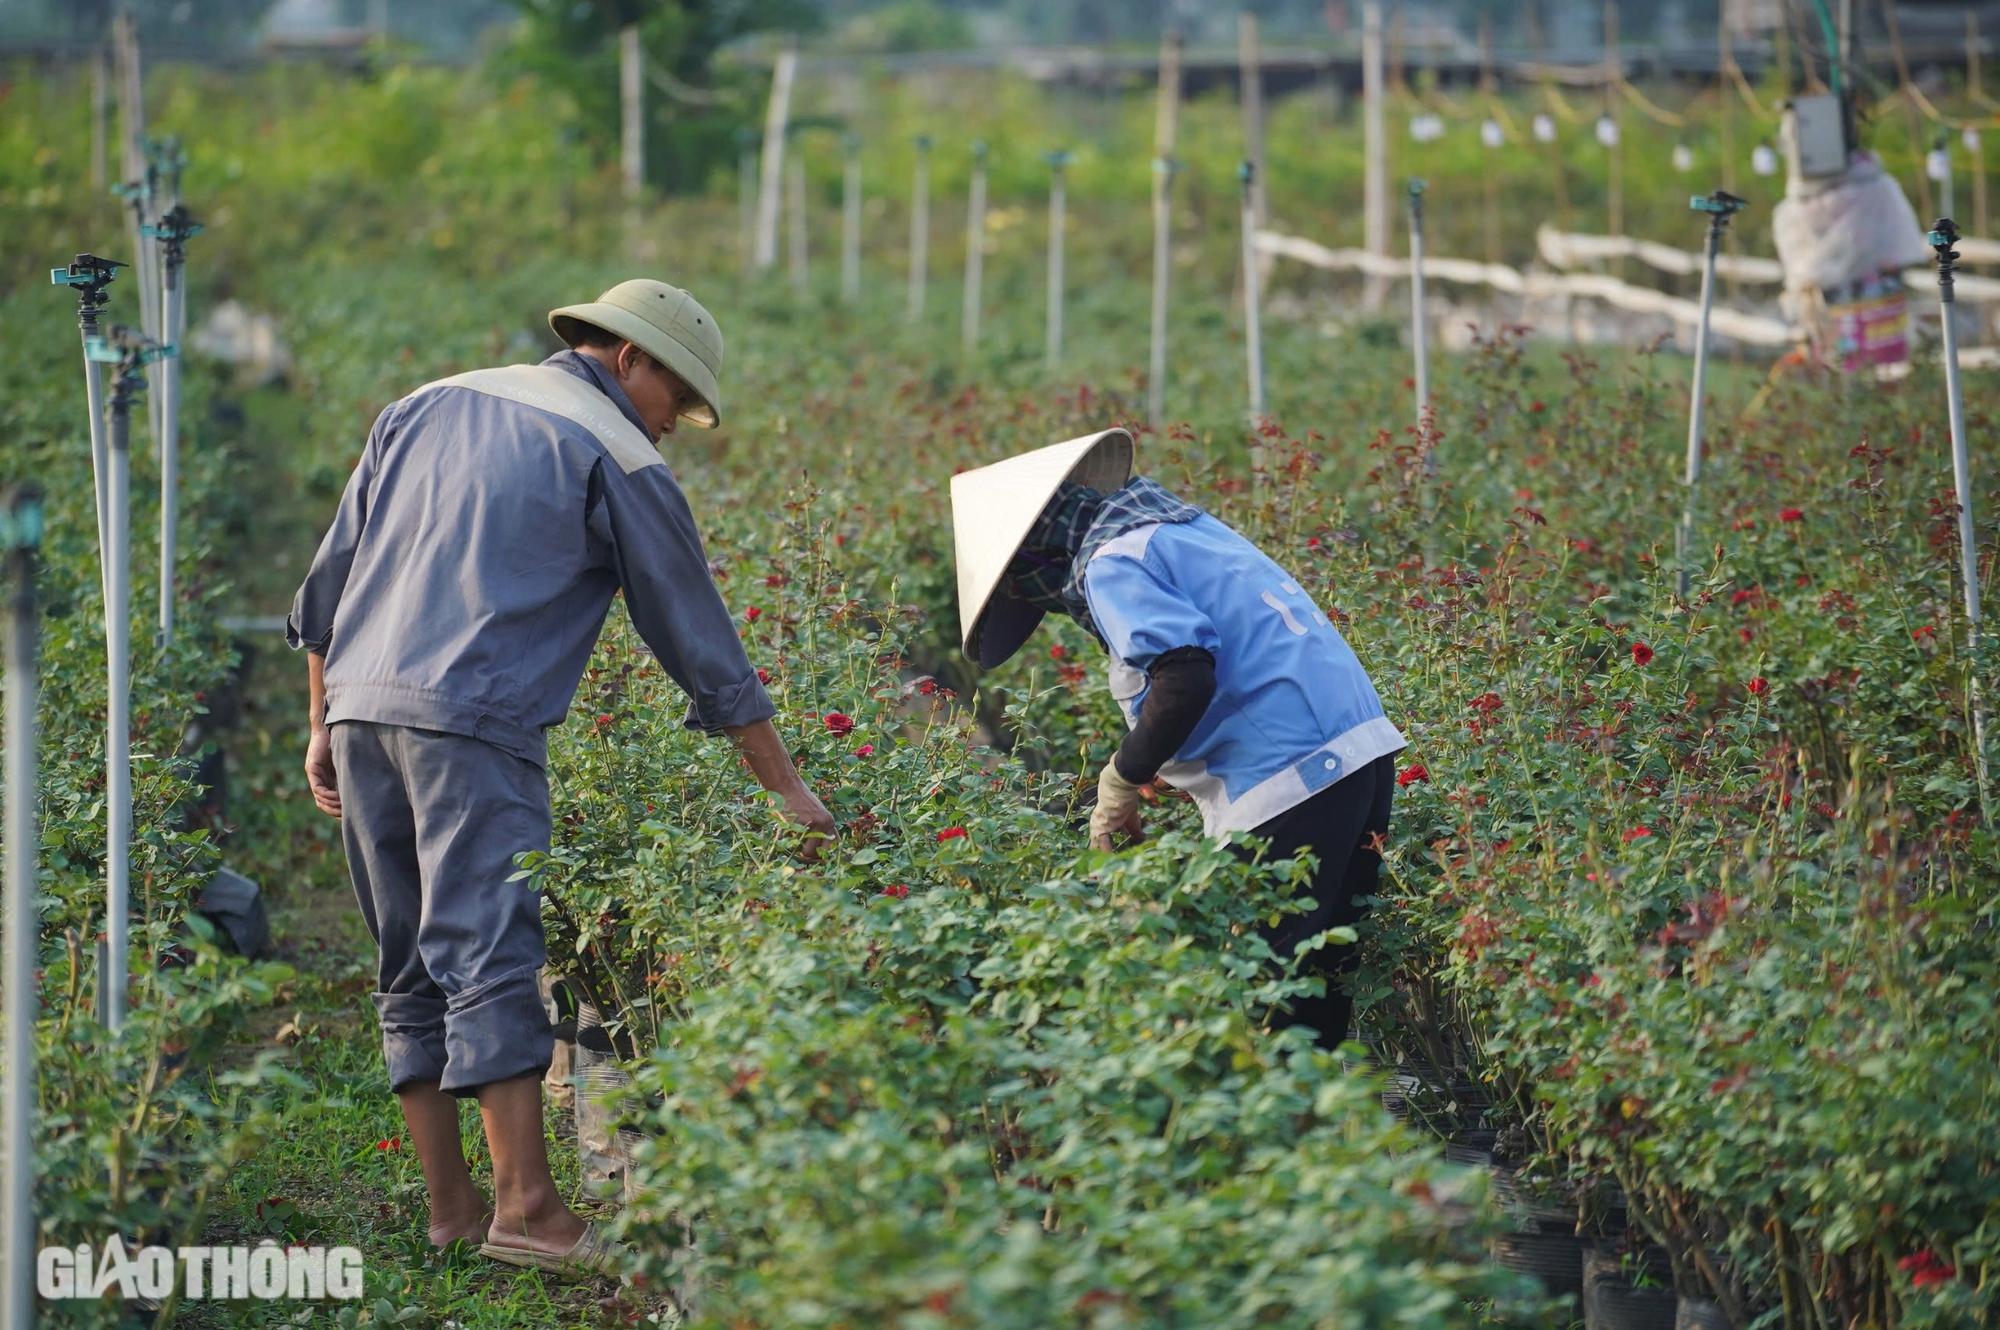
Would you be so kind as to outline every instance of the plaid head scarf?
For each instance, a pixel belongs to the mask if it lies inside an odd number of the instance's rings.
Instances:
[[[1110,495],[1065,481],[1032,526],[1008,570],[1014,593],[1046,612],[1065,612],[1102,640],[1090,615],[1083,585],[1083,571],[1099,547],[1138,526],[1191,521],[1203,512],[1147,477],[1137,477]]]

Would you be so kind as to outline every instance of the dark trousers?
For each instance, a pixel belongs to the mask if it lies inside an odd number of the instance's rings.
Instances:
[[[332,725],[332,748],[343,806],[342,835],[361,913],[381,951],[375,999],[392,1089],[435,1080],[445,1092],[466,1098],[488,1083],[544,1073],[550,1064],[554,1040],[538,981],[546,956],[538,892],[517,876],[516,855],[549,848],[551,825],[547,780],[541,768],[475,738],[395,725],[348,721]]]
[[[1300,943],[1329,928],[1354,925],[1365,911],[1356,901],[1373,895],[1381,861],[1376,845],[1388,833],[1395,782],[1394,756],[1383,756],[1256,829],[1253,834],[1267,843],[1265,862],[1295,858],[1309,851],[1317,862],[1313,874],[1298,894],[1314,903],[1305,913],[1285,915],[1276,927],[1261,930],[1274,953],[1289,960]],[[1302,1025],[1316,1032],[1318,1046],[1331,1051],[1348,1037],[1353,1001],[1346,979],[1358,957],[1354,945],[1327,946],[1315,950],[1301,963],[1301,971],[1325,979],[1325,995],[1293,997],[1290,1012],[1274,1011],[1271,1018],[1275,1026]]]

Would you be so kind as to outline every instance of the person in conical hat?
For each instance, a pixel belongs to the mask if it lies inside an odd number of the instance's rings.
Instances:
[[[1301,943],[1360,918],[1356,900],[1372,894],[1395,787],[1394,755],[1406,746],[1349,643],[1293,577],[1235,530],[1148,478],[1132,476],[1133,439],[1114,428],[955,475],[951,485],[963,649],[982,669],[998,666],[1021,648],[1047,613],[1067,614],[1089,630],[1109,655],[1109,685],[1130,728],[1100,778],[1089,831],[1093,846],[1110,851],[1117,836],[1141,839],[1140,789],[1157,780],[1192,795],[1211,837],[1246,831],[1266,842],[1274,860],[1311,851],[1318,863],[1307,890],[1315,905],[1267,932],[1275,952],[1290,957]],[[1354,949],[1321,947],[1311,960],[1328,981],[1325,997],[1294,999],[1292,1015],[1330,1049],[1345,1039],[1352,1007],[1342,977]]]

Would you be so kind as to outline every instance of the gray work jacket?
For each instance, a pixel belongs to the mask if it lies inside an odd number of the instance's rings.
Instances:
[[[616,381],[594,360],[570,350],[537,365],[480,371],[424,386],[381,413],[288,617],[288,643],[326,656],[327,722],[358,719],[473,736],[536,764],[546,764],[546,730],[564,719],[615,592],[623,590],[629,615],[642,638],[690,699],[687,726],[709,732],[770,718],[775,711],[746,655],[735,624],[718,591],[685,497]]]

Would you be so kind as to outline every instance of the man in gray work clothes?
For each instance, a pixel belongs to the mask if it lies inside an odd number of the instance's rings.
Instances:
[[[774,710],[713,581],[688,503],[655,445],[682,418],[705,428],[718,424],[722,340],[711,315],[684,290],[636,279],[549,317],[568,349],[539,364],[475,371],[425,386],[382,411],[291,611],[288,640],[308,652],[311,736],[305,767],[317,806],[338,817],[360,908],[380,948],[377,1005],[387,1067],[430,1191],[432,1243],[472,1238],[494,1259],[558,1272],[615,1273],[619,1254],[560,1200],[545,1154],[541,1086],[554,1043],[537,981],[546,956],[537,892],[514,877],[516,856],[551,844],[545,732],[564,718],[615,592],[664,669],[689,694],[688,727],[731,735],[759,782],[811,833],[830,832],[833,818],[803,781],[771,722]],[[495,1196],[490,1211],[471,1179],[461,1150],[457,1109],[461,1097],[477,1097],[492,1158]]]

